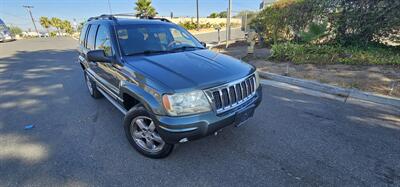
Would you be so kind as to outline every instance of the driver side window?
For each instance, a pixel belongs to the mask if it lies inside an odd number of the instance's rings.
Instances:
[[[104,50],[105,54],[105,55],[109,57],[113,55],[113,53],[111,45],[110,36],[107,27],[101,25],[98,30],[97,33],[95,45],[95,49],[99,49]]]

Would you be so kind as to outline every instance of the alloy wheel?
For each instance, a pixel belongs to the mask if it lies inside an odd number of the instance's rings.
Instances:
[[[130,130],[131,135],[136,144],[142,149],[149,152],[154,153],[158,152],[162,150],[165,144],[164,140],[162,140],[155,127],[155,125],[152,119],[148,117],[144,116],[138,116],[132,120]]]
[[[93,95],[93,86],[91,81],[88,75],[86,73],[85,77],[86,81],[86,84],[91,95]]]

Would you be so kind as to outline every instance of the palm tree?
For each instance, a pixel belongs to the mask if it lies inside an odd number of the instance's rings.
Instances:
[[[61,35],[60,30],[60,29],[62,26],[62,20],[58,18],[54,17],[52,17],[51,20],[51,25],[56,28],[58,33],[60,34],[58,35]]]
[[[46,17],[40,17],[40,22],[41,26],[45,28],[46,29],[48,34],[50,35],[49,30],[49,29],[51,25],[51,21]]]
[[[135,3],[136,5],[135,9],[136,11],[136,16],[139,17],[145,17],[143,18],[153,17],[157,15],[158,14],[153,6],[151,5],[152,1],[150,0],[139,0]]]
[[[65,32],[69,34],[72,34],[73,32],[73,28],[71,24],[68,20],[64,20],[63,22],[62,20],[62,28],[64,31]]]

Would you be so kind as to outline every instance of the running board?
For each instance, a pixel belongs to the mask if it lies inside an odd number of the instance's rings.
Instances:
[[[125,116],[127,112],[128,111],[124,108],[116,101],[104,91],[101,88],[97,87],[98,91],[102,93],[104,97],[108,100],[118,109],[119,109]]]

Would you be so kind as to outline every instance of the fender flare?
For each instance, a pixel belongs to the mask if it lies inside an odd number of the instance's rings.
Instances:
[[[120,97],[123,98],[123,95],[126,94],[134,98],[140,103],[150,112],[154,114],[158,114],[160,115],[165,114],[165,112],[164,108],[161,103],[161,96],[157,97],[158,93],[151,94],[142,88],[137,85],[134,84],[126,81],[122,81],[124,82],[121,82],[120,91]]]

